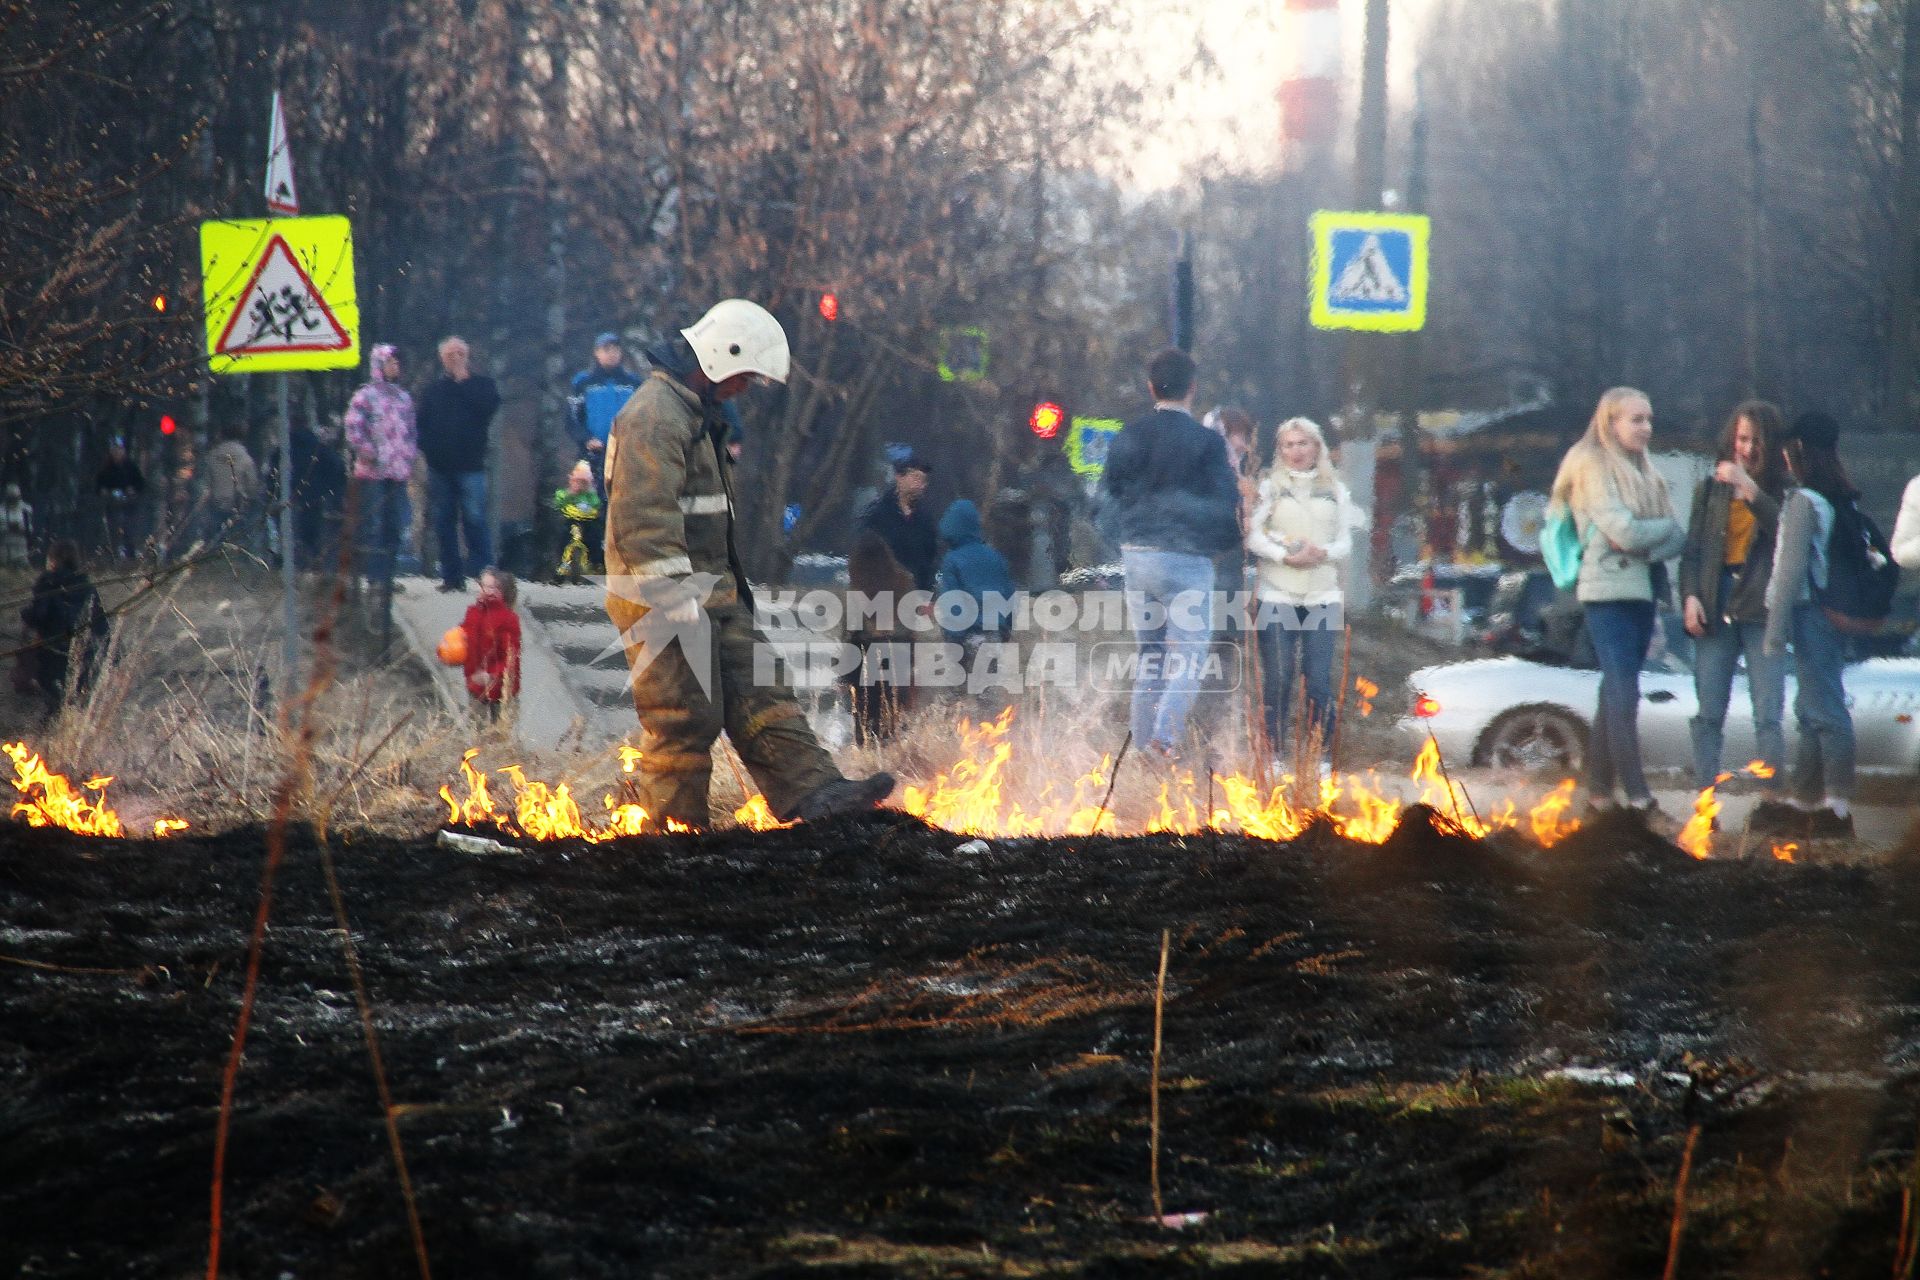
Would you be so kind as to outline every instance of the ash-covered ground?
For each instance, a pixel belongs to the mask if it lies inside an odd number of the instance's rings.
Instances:
[[[1447,839],[1414,821],[1382,849],[1314,833],[1288,846],[1222,836],[994,841],[986,852],[960,852],[966,838],[887,816],[818,829],[663,838],[490,856],[337,833],[330,841],[436,1276],[1658,1276],[1687,1133],[1697,1125],[1678,1275],[1887,1277],[1901,1242],[1903,1189],[1911,1187],[1920,1032],[1920,866],[1904,854],[1872,867],[1694,860],[1632,828],[1589,829],[1547,852]],[[95,841],[7,827],[0,842],[0,1275],[188,1277],[206,1272],[212,1157],[222,1070],[235,1025],[266,845],[260,831],[158,842]],[[281,868],[231,1134],[221,1274],[234,1277],[406,1277],[420,1274],[315,835],[299,831]],[[1155,975],[1162,929],[1171,930],[1160,1098],[1164,1210],[1199,1216],[1177,1230],[1150,1223],[1149,1104]]]

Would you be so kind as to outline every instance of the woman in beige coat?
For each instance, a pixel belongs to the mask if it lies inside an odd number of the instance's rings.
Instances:
[[[1292,418],[1281,425],[1276,443],[1277,458],[1260,483],[1247,534],[1247,549],[1257,558],[1256,623],[1263,682],[1265,725],[1268,741],[1277,748],[1291,737],[1295,684],[1304,682],[1306,715],[1302,730],[1316,735],[1322,754],[1331,746],[1335,717],[1332,669],[1337,637],[1345,632],[1343,570],[1351,552],[1354,509],[1349,491],[1333,469],[1321,428],[1306,418]]]

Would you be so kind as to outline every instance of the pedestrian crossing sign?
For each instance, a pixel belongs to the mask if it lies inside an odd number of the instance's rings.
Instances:
[[[1310,321],[1316,328],[1392,332],[1417,331],[1425,326],[1428,293],[1430,220],[1424,215],[1345,211],[1317,211],[1311,216]]]
[[[202,222],[201,250],[208,358],[215,374],[356,367],[360,360],[357,299],[354,282],[350,222],[343,216]]]

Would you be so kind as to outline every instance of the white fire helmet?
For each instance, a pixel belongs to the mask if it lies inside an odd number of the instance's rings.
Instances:
[[[689,343],[704,374],[716,384],[740,373],[757,374],[784,384],[789,374],[790,354],[787,338],[777,319],[758,303],[738,298],[719,301],[698,322],[680,332]]]

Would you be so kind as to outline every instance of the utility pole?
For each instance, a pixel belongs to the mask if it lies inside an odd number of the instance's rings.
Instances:
[[[1384,187],[1387,116],[1388,0],[1367,0],[1363,73],[1355,145],[1355,163],[1350,208],[1356,211],[1380,209]],[[1343,434],[1349,437],[1372,438],[1372,410],[1379,391],[1375,383],[1377,363],[1373,356],[1378,344],[1376,334],[1348,333],[1345,345],[1343,392],[1348,395],[1351,420]]]
[[[1389,39],[1389,0],[1367,0],[1360,107],[1356,137],[1353,207],[1356,211],[1379,208],[1384,184],[1387,117],[1387,74]]]
[[[1418,492],[1420,479],[1425,470],[1422,437],[1418,417],[1424,377],[1424,329],[1404,334],[1404,349],[1395,364],[1398,387],[1400,466],[1402,493],[1410,498]],[[1428,198],[1427,156],[1428,120],[1419,77],[1416,73],[1414,112],[1410,128],[1410,158],[1405,207],[1410,214],[1424,212]]]
[[[1367,0],[1362,82],[1356,135],[1351,210],[1376,210],[1381,207],[1385,182],[1389,24],[1388,0]],[[1350,331],[1346,336],[1342,364],[1346,403],[1342,433],[1342,463],[1348,482],[1372,509],[1375,446],[1374,415],[1380,392],[1378,381],[1380,345],[1383,335]],[[1372,583],[1371,531],[1365,531],[1347,565],[1347,598],[1350,608],[1363,609],[1371,602]]]
[[[1764,186],[1763,153],[1760,138],[1760,86],[1756,75],[1748,112],[1749,195],[1747,212],[1745,255],[1746,260],[1745,357],[1746,396],[1752,398],[1762,396],[1760,362],[1764,336],[1762,299],[1764,271]]]
[[[1901,95],[1901,154],[1895,210],[1894,249],[1889,280],[1885,405],[1884,412],[1888,426],[1912,430],[1912,393],[1915,369],[1916,268],[1920,237],[1920,0],[1906,0],[1903,22],[1903,61]]]

